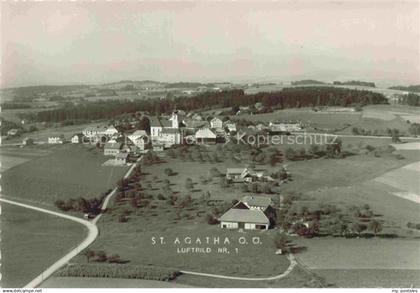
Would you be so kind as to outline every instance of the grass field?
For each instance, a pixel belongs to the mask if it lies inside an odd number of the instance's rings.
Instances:
[[[20,287],[24,286],[81,241],[85,236],[86,232],[83,227],[78,224],[46,214],[15,206],[4,203],[1,204],[2,214],[2,221],[1,225],[2,233],[2,278],[1,283],[2,287]]]
[[[392,192],[396,195],[414,202],[420,204],[420,184],[419,180],[420,176],[420,162],[416,162],[386,173],[376,178],[375,181],[382,183],[400,191]]]
[[[47,146],[33,146],[35,152],[39,150],[46,150],[50,153],[37,157],[9,169],[3,173],[1,182],[2,188],[2,194],[7,197],[35,204],[45,205],[51,208],[54,207],[54,202],[58,199],[76,198],[81,197],[89,198],[97,196],[108,189],[114,187],[116,183],[123,175],[127,168],[125,167],[103,167],[101,165],[107,158],[89,146],[66,144],[67,145]],[[21,149],[17,149],[17,157]]]
[[[336,238],[310,239],[303,239],[301,238],[295,241],[308,247],[307,250],[298,255],[298,260],[303,263],[315,273],[325,278],[328,282],[340,287],[409,287],[413,284],[415,288],[419,285],[420,269],[420,249],[419,251],[420,240],[392,239],[342,239]]]
[[[288,121],[296,121],[298,120],[311,125],[311,128],[334,129],[338,129],[350,125],[352,125],[358,122],[361,116],[361,112],[316,112],[309,108],[300,108],[298,109],[287,109],[274,111],[273,113],[235,116],[239,119],[245,119],[250,121],[267,123],[271,121],[281,120]]]
[[[96,251],[102,250],[109,254],[119,254],[122,259],[129,260],[130,265],[140,264],[162,266],[169,268],[195,271],[207,273],[259,277],[270,276],[282,273],[290,265],[286,256],[274,255],[275,250],[272,233],[266,232],[243,232],[222,230],[217,226],[211,226],[205,223],[205,217],[198,217],[188,220],[181,219],[174,223],[171,219],[171,209],[164,210],[160,209],[155,214],[144,211],[135,212],[130,215],[127,223],[118,223],[116,215],[105,215],[99,226],[102,232],[98,239],[91,248]],[[210,249],[205,253],[180,251],[188,247]],[[252,244],[252,237],[259,237],[261,244]],[[193,244],[183,242],[186,237],[193,239]],[[239,244],[239,237],[244,237],[247,244]],[[75,261],[83,262],[87,261],[79,255]],[[229,238],[231,244],[223,244],[225,237]],[[222,253],[217,249],[226,247],[228,252]],[[198,237],[202,240],[201,244],[194,243]],[[219,238],[221,243],[215,243],[213,237]],[[159,237],[164,237],[164,244],[160,244]],[[157,243],[153,244],[152,237],[156,237]],[[178,236],[182,244],[175,243]],[[206,236],[211,240],[207,244]]]
[[[41,157],[51,152],[46,148],[37,148],[29,147],[25,148],[9,147],[0,147],[0,153],[1,171],[3,172],[13,167],[36,158]]]
[[[171,282],[155,281],[151,280],[131,279],[122,279],[92,278],[63,277],[52,277],[47,280],[41,285],[44,288],[186,288],[191,286],[186,285],[178,283],[175,281]]]

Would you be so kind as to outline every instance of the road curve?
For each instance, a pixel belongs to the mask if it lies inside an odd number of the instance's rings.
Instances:
[[[2,198],[0,198],[0,201],[6,203],[34,210],[73,221],[83,225],[88,229],[88,234],[86,238],[76,247],[69,252],[44,271],[29,283],[23,287],[28,288],[33,288],[39,286],[42,282],[53,274],[57,270],[63,266],[71,259],[78,254],[84,249],[88,247],[96,238],[99,232],[97,226],[90,222],[80,218],[57,212],[33,206]]]
[[[192,275],[208,277],[223,279],[235,280],[252,281],[265,281],[282,279],[283,278],[290,274],[291,272],[297,264],[297,263],[293,254],[288,254],[288,258],[290,262],[290,264],[288,268],[282,273],[278,275],[269,277],[258,277],[254,278],[250,277],[239,277],[222,275],[214,274],[201,273],[197,272],[187,271],[181,270],[180,272],[184,274],[188,274]]]

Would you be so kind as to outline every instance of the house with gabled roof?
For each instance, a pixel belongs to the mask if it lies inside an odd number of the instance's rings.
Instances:
[[[195,142],[198,144],[215,144],[216,142],[216,137],[217,139],[216,133],[214,133],[211,129],[207,128],[201,128],[203,129],[199,129],[195,134]]]
[[[216,117],[214,117],[214,118],[210,120],[210,127],[214,129],[222,129],[223,127],[223,122],[220,118]]]
[[[82,133],[78,133],[74,134],[71,138],[71,143],[75,144],[82,143],[83,141],[83,137],[84,137]]]
[[[271,198],[259,196],[245,196],[235,205],[219,218],[221,228],[234,229],[261,230],[267,230],[270,226],[275,213],[275,212],[271,205],[272,203]]]

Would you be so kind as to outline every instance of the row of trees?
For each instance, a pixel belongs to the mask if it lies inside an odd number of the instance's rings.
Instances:
[[[420,106],[420,95],[419,95],[412,93],[407,94],[409,95],[403,95],[398,99],[398,103],[401,104],[412,106]]]
[[[187,111],[216,107],[250,106],[260,101],[264,107],[289,108],[304,107],[327,106],[346,106],[358,104],[362,105],[373,104],[387,103],[386,98],[381,94],[368,91],[363,91],[350,89],[329,87],[295,87],[291,88],[285,88],[278,92],[250,94],[245,94],[244,91],[239,89],[219,92],[206,92],[193,97],[179,97],[171,99],[161,100],[140,100],[136,101],[118,100],[111,100],[94,102],[63,108],[33,113],[31,118],[37,121],[50,122],[57,122],[67,120],[72,120],[85,119],[89,120],[108,119],[126,113],[134,113],[138,111],[144,111],[154,114],[170,113],[175,108],[183,109]]]

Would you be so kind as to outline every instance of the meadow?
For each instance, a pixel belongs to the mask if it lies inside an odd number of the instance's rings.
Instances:
[[[39,212],[15,206],[5,203],[1,203],[2,216],[2,278],[1,283],[2,287],[16,288],[24,286],[37,276],[80,242],[85,236],[87,232],[84,227],[76,223],[63,219]]]
[[[55,207],[54,202],[59,199],[77,198],[80,197],[89,198],[96,197],[111,188],[115,187],[116,182],[121,178],[128,167],[105,167],[100,165],[108,159],[93,147],[85,145],[64,144],[60,145],[32,146],[27,149],[41,150],[46,149],[49,153],[40,157],[36,157],[21,164],[8,169],[2,175],[1,183],[3,196],[21,201],[51,208]],[[16,148],[16,156],[19,156],[20,148]]]
[[[418,239],[411,240],[405,239],[348,239],[326,238],[305,239],[301,238],[295,241],[310,248],[297,256],[298,261],[302,263],[315,273],[325,278],[328,282],[333,283],[339,287],[355,286],[360,287],[409,287],[413,285],[415,287],[419,285],[420,268],[420,252],[418,248],[420,243]]]

